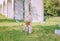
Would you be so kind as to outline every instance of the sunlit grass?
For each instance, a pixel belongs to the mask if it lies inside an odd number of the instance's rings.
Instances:
[[[55,23],[60,22],[60,17],[52,17],[50,18],[49,18],[45,21],[50,22],[57,22]]]
[[[0,19],[6,19],[6,17],[1,14],[0,15]]]
[[[37,25],[33,26],[33,30],[32,34],[28,35],[23,34],[25,33],[20,32],[20,27],[17,25],[13,26],[3,26],[1,27],[0,25],[0,40],[3,41],[57,41],[58,40],[59,41],[60,39],[59,40],[60,37],[54,34],[54,30],[57,29],[58,29],[58,26],[53,25],[47,26]],[[59,28],[59,29],[60,29],[60,28]]]

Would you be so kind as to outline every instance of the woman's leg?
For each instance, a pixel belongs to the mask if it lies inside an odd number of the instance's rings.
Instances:
[[[32,27],[31,23],[28,27],[28,33],[31,34],[32,32]]]

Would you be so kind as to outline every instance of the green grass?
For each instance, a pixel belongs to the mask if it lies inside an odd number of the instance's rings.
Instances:
[[[6,17],[4,15],[0,14],[0,19],[6,19]]]
[[[54,32],[55,29],[60,29],[60,26],[59,28],[57,24],[59,24],[60,23],[59,19],[60,21],[60,17],[54,17],[53,19],[51,18],[47,19],[46,22],[42,23],[43,24],[39,23],[32,23],[33,29],[32,34],[27,35],[23,32],[20,32],[20,25],[24,22],[18,22],[18,23],[13,20],[9,19],[7,19],[1,15],[0,17],[2,17],[0,20],[0,41],[60,41],[60,35],[55,35]],[[3,20],[3,21],[2,22],[2,20]],[[55,20],[56,20],[56,21],[55,22]]]

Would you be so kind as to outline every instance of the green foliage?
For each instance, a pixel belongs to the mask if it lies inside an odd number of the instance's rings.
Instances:
[[[57,16],[56,9],[55,10],[56,7],[55,2],[56,4],[55,0],[44,0],[44,12],[45,16],[49,15],[53,16]]]

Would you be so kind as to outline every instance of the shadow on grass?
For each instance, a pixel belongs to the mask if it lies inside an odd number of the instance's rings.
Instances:
[[[11,19],[0,19],[0,22],[17,22],[15,20]],[[23,20],[19,20],[19,22],[23,22]]]
[[[15,22],[15,20],[9,19],[0,19],[0,22]]]

